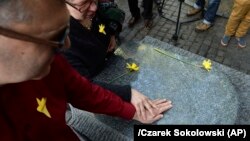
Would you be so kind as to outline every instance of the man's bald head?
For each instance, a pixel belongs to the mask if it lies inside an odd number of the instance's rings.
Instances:
[[[25,10],[25,6],[26,7],[23,0],[0,0],[0,25],[3,27],[7,27],[9,22],[20,22],[27,21],[32,18],[29,12]]]
[[[22,34],[31,37],[48,41],[53,41],[58,42],[57,39],[60,38],[62,31],[68,26],[69,18],[69,14],[65,4],[65,0],[0,0],[0,25],[3,32],[0,32],[0,85],[10,83],[20,82],[33,79],[41,78],[48,74],[50,67],[51,60],[53,60],[54,52],[52,47],[44,44],[30,41],[23,40],[19,38],[14,37]],[[9,37],[7,31],[13,35]]]
[[[37,16],[36,13],[38,12],[42,12],[41,8],[42,9],[44,10],[46,8],[50,9],[56,7],[64,5],[64,0],[0,0],[0,26],[4,27],[8,27],[12,25],[13,24],[24,23],[28,23],[32,21],[33,20],[37,20],[34,18],[41,18],[39,17],[35,17]]]

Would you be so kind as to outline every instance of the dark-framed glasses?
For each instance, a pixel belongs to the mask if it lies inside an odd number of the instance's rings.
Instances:
[[[82,13],[87,10],[90,6],[94,4],[97,5],[97,1],[95,0],[88,0],[84,1],[82,3],[76,4],[71,3],[67,1],[64,2],[67,4],[81,13]]]
[[[64,47],[65,40],[67,37],[69,33],[69,25],[63,29],[58,35],[55,41],[43,39],[41,38],[35,37],[25,34],[21,33],[8,29],[4,28],[0,26],[0,35],[1,35],[15,39],[16,39],[20,40],[44,45],[56,48],[60,48]]]

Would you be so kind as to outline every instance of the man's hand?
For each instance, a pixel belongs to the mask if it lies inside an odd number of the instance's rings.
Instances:
[[[111,36],[109,46],[107,52],[111,52],[115,50],[117,46],[116,41],[116,40],[115,36]]]
[[[138,121],[142,123],[149,124],[154,122],[162,118],[163,116],[163,114],[162,113],[168,110],[172,107],[171,101],[168,101],[164,99],[157,99],[159,100],[154,100],[153,103],[154,104],[158,107],[157,108],[153,108],[153,113],[154,111],[155,115],[152,115],[147,109],[145,113],[146,117],[147,118],[142,118],[142,116],[138,114],[137,110],[133,118],[133,119]]]
[[[139,115],[137,116],[142,116],[142,118],[146,119],[146,111],[149,111],[152,116],[155,115],[153,108],[157,108],[156,104],[155,104],[147,97],[136,90],[134,89],[132,89],[131,92],[131,103],[135,106],[137,114]]]

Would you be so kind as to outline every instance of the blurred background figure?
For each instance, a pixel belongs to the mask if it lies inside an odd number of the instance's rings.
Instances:
[[[240,48],[245,48],[247,44],[246,43],[245,35],[246,35],[249,29],[250,25],[250,0],[235,0],[231,14],[229,18],[226,26],[224,35],[221,41],[221,43],[223,46],[227,46],[232,36],[235,36],[237,40],[238,46]]]
[[[202,22],[200,23],[195,27],[195,31],[200,32],[202,32],[207,30],[211,27],[213,26],[215,20],[216,14],[220,4],[221,0],[208,0],[208,7],[205,13],[204,14],[204,18]],[[205,0],[197,0],[194,4],[192,8],[187,12],[187,16],[191,16],[195,15],[199,13],[204,9],[206,2]]]
[[[153,0],[143,0],[142,2],[144,10],[142,14],[142,15],[144,19],[144,27],[147,28],[151,28],[152,24],[153,24],[152,19],[153,14],[152,13],[153,4]],[[138,0],[128,0],[129,9],[131,13],[131,18],[130,18],[128,23],[128,27],[132,28],[136,23],[138,23],[139,20],[141,16],[140,15],[140,8],[138,6]]]

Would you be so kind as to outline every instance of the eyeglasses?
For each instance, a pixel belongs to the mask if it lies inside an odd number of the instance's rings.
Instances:
[[[17,32],[12,30],[1,27],[0,28],[0,35],[1,35],[12,38],[24,41],[32,42],[33,43],[42,44],[48,46],[50,46],[56,48],[60,48],[64,47],[65,40],[69,33],[69,26],[65,27],[63,31],[59,34],[56,40],[57,41],[52,41],[44,39],[31,36],[26,34],[20,33]]]
[[[95,5],[97,5],[97,1],[95,0],[87,0],[79,4],[74,4],[67,1],[65,1],[66,3],[67,4],[71,6],[71,7],[75,9],[81,13],[85,12],[90,6],[94,4]]]

